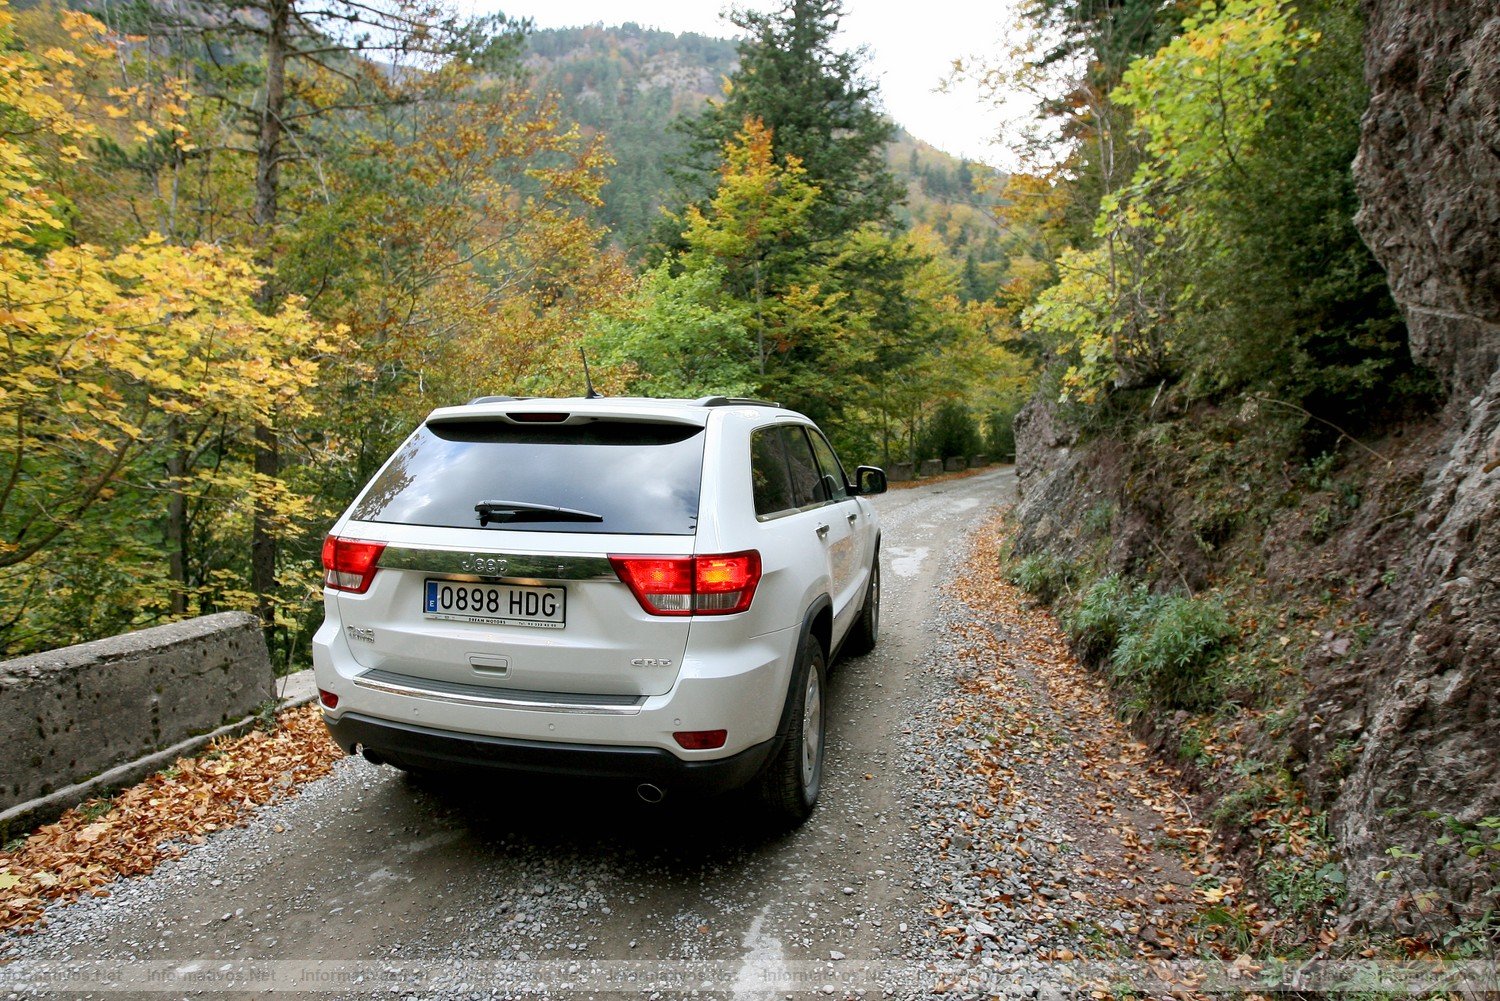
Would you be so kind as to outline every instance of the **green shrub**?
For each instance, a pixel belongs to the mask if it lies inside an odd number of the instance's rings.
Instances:
[[[1180,595],[1143,595],[1139,605],[1134,609],[1109,661],[1113,680],[1133,694],[1132,703],[1139,711],[1148,708],[1199,709],[1211,706],[1219,694],[1218,679],[1211,669],[1235,631],[1223,606],[1218,600]]]
[[[1083,515],[1082,524],[1085,531],[1092,535],[1099,536],[1108,536],[1116,513],[1114,505],[1106,501],[1102,501],[1090,507]]]
[[[1044,604],[1052,604],[1077,581],[1077,569],[1071,564],[1048,552],[1038,552],[1024,558],[1009,572],[1008,579]]]
[[[1283,857],[1270,856],[1257,868],[1272,903],[1278,910],[1305,920],[1316,918],[1325,908],[1336,905],[1343,899],[1345,878],[1340,866],[1330,861],[1321,863],[1294,855]]]
[[[1144,592],[1137,593],[1117,575],[1112,574],[1098,579],[1085,590],[1077,605],[1062,615],[1062,623],[1081,658],[1093,663],[1103,662],[1114,652],[1122,632],[1127,626]]]

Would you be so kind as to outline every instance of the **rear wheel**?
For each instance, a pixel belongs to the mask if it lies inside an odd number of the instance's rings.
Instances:
[[[880,589],[879,553],[877,549],[871,568],[864,604],[845,641],[844,648],[850,655],[858,656],[868,653],[874,648],[878,640]]]
[[[792,701],[779,740],[778,749],[761,774],[759,792],[763,801],[779,819],[793,825],[801,823],[811,812],[817,800],[821,783],[826,727],[824,705],[826,666],[823,650],[816,638],[810,635],[804,638],[789,697]]]

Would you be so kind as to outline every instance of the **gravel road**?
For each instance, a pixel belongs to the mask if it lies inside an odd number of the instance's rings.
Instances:
[[[618,789],[417,785],[394,770],[350,759],[296,797],[258,812],[248,826],[221,833],[150,876],[117,884],[109,896],[50,911],[44,932],[0,939],[0,961],[18,968],[136,972],[100,997],[193,995],[301,990],[320,996],[453,997],[683,995],[775,999],[807,991],[836,996],[913,996],[934,987],[934,963],[954,956],[929,910],[945,894],[961,897],[971,866],[949,847],[960,802],[931,776],[964,754],[940,708],[956,688],[953,628],[967,611],[942,585],[964,567],[968,535],[1015,494],[1014,474],[1005,468],[878,498],[884,530],[885,600],[880,644],[873,654],[838,664],[831,678],[828,757],[821,803],[807,825],[790,834],[767,830],[743,798],[645,805]],[[1031,951],[1021,931],[980,925],[988,954],[1015,959]],[[321,979],[309,979],[307,961],[322,961]]]

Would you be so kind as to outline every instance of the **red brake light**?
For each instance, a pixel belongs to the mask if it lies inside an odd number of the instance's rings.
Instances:
[[[362,594],[368,590],[377,569],[377,562],[385,547],[386,543],[341,538],[330,535],[325,540],[322,551],[322,562],[326,571],[325,585],[333,589]]]
[[[706,556],[659,557],[611,556],[610,560],[619,577],[627,584],[645,611],[654,615],[729,614],[748,610],[761,575],[761,564],[758,552],[752,550],[733,554]]]
[[[692,615],[693,561],[691,557],[633,557],[611,556],[610,560],[618,575],[629,587],[645,611],[655,615]]]

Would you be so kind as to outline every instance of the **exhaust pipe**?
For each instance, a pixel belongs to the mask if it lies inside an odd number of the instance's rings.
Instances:
[[[655,804],[659,803],[664,799],[665,793],[660,787],[650,783],[641,783],[636,790],[637,794],[642,801],[651,804]]]
[[[384,765],[388,763],[386,759],[379,753],[366,747],[362,749],[362,755],[366,760],[375,765]]]

